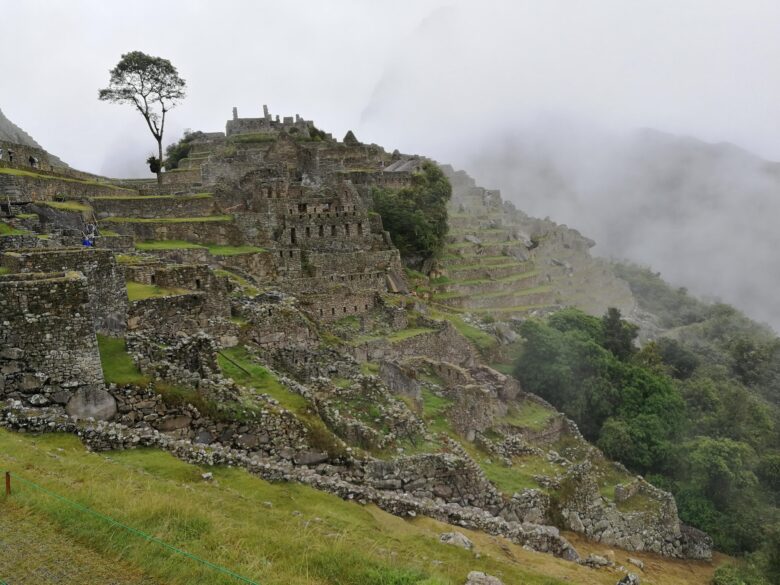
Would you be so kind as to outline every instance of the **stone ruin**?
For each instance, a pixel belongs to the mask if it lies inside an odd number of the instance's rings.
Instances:
[[[616,497],[631,499],[633,489],[661,503],[656,511],[631,516],[600,499],[587,473],[545,480],[574,482],[573,497],[558,510],[541,490],[502,495],[460,443],[444,436],[445,452],[397,457],[389,462],[355,457],[349,444],[364,449],[391,449],[402,438],[434,440],[422,421],[421,395],[426,390],[451,403],[447,416],[456,433],[502,461],[527,453],[540,454],[564,437],[585,443],[572,423],[558,412],[542,430],[523,429],[504,422],[511,406],[540,399],[526,395],[515,381],[481,364],[477,349],[448,321],[437,321],[412,307],[401,259],[378,215],[370,212],[373,188],[404,188],[425,160],[354,141],[338,142],[298,116],[273,120],[265,107],[262,118],[238,118],[236,110],[224,133],[201,134],[178,169],[164,174],[164,181],[112,181],[66,169],[40,176],[0,175],[0,195],[13,232],[0,238],[0,396],[8,401],[2,425],[23,429],[53,428],[81,433],[94,448],[115,448],[138,444],[159,445],[190,461],[231,462],[267,478],[302,481],[345,497],[374,502],[399,516],[419,513],[489,532],[573,560],[578,554],[549,522],[558,513],[567,527],[602,542],[675,556],[707,557],[711,550],[705,536],[680,525],[670,496],[650,486],[625,486]],[[445,168],[454,188],[448,253],[437,268],[450,277],[428,299],[452,310],[510,317],[558,304],[559,295],[585,287],[572,270],[587,258],[587,241],[561,226],[536,223],[502,201],[499,192],[482,189],[464,174]],[[205,402],[170,404],[152,387],[104,383],[97,335],[124,336],[131,359],[148,379],[189,389],[217,406],[247,402],[247,390],[221,374],[216,353],[235,346],[246,348],[288,391],[301,396],[334,437],[329,444],[270,395],[249,393],[260,409],[240,420]],[[99,228],[94,247],[81,247],[81,228],[89,222]],[[332,328],[355,326],[345,341],[332,345]],[[127,284],[154,293],[144,298],[129,298]],[[378,377],[363,373],[365,363],[378,364]],[[588,265],[588,279],[599,268]]]

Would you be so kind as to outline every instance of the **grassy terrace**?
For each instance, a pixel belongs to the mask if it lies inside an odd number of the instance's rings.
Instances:
[[[26,230],[15,228],[8,224],[4,222],[0,222],[0,236],[6,236],[21,235],[30,234],[29,230]]]
[[[186,464],[158,450],[142,449],[97,454],[87,452],[75,436],[52,434],[37,436],[1,431],[0,436],[0,462],[2,468],[109,516],[264,585],[462,585],[469,571],[478,570],[500,576],[503,582],[530,585],[612,585],[620,577],[609,571],[596,571],[547,555],[530,552],[505,540],[458,528],[474,541],[478,554],[438,542],[438,536],[454,528],[426,518],[404,520],[390,515],[373,506],[361,506],[295,483],[268,483],[236,468],[205,468]],[[26,525],[51,527],[36,533],[32,541],[43,540],[46,559],[59,556],[64,566],[71,565],[75,550],[83,571],[80,583],[139,583],[145,580],[172,585],[232,585],[237,581],[91,516],[18,482],[12,498],[3,501],[3,516],[15,519],[3,533],[4,544],[30,544],[29,535],[21,530]],[[30,559],[4,557],[6,570],[22,574]],[[707,583],[704,574],[694,581],[688,567],[687,580],[654,579],[672,585]],[[214,473],[213,482],[200,479],[205,470]]]
[[[416,336],[436,332],[436,329],[420,327],[422,328],[410,328],[401,330],[393,333],[387,336],[374,336],[368,335],[364,336],[360,336],[351,341],[351,345],[361,345],[361,344],[377,340],[384,339],[392,343],[397,343]]]
[[[191,223],[214,222],[228,222],[233,221],[232,215],[215,215],[213,216],[185,217],[181,218],[146,218],[124,217],[111,217],[103,219],[102,222],[115,223]]]
[[[549,423],[556,413],[551,409],[532,401],[525,401],[518,405],[511,407],[506,416],[499,420],[499,424],[507,424],[521,428],[525,428],[537,431],[543,430]]]
[[[291,391],[280,383],[265,367],[253,361],[252,357],[243,346],[230,347],[219,352],[218,359],[219,365],[224,375],[231,377],[238,384],[254,389],[261,393],[266,394],[277,400],[285,408],[293,412],[300,412],[305,410],[309,403],[301,396]]]
[[[516,274],[501,278],[493,279],[486,278],[467,280],[450,280],[443,284],[460,285],[467,286],[491,283],[508,284],[515,283],[530,278],[539,274],[538,270],[533,270]],[[491,268],[495,268],[495,266],[491,266]]]
[[[140,372],[127,351],[124,338],[117,338],[100,335],[97,338],[104,378],[107,383],[115,383],[119,385],[125,385],[129,384],[145,386],[150,380]]]
[[[538,293],[551,292],[552,288],[548,286],[539,286],[533,288],[517,290],[503,291],[474,294],[465,294],[456,292],[452,292],[435,294],[433,298],[437,301],[446,300],[457,298],[495,298],[521,296],[529,295]]]
[[[240,288],[242,293],[249,296],[256,296],[260,291],[249,281],[243,277],[227,270],[222,269],[218,269],[213,272],[219,276],[223,276],[229,279]]]
[[[78,201],[42,201],[36,203],[61,211],[86,213],[93,211],[90,206]]]
[[[156,298],[191,293],[192,291],[180,288],[165,288],[154,285],[145,284],[132,281],[127,281],[128,300],[135,301],[152,298]]]
[[[135,244],[136,249],[143,251],[164,250],[195,249],[207,249],[213,256],[232,256],[262,252],[266,249],[258,247],[246,245],[236,246],[209,244],[204,245],[181,240],[158,240],[152,241],[139,242]]]
[[[135,190],[120,187],[104,182],[93,180],[78,179],[74,178],[35,172],[19,169],[0,167],[0,174],[28,177],[47,180],[54,180],[68,182],[105,187],[107,189],[133,192]]]
[[[209,199],[214,197],[213,193],[203,193],[180,195],[112,195],[95,196],[88,198],[91,200],[116,200],[120,201],[129,200],[186,200]]]

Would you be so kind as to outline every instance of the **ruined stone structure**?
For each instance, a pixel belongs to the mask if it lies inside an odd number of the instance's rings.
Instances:
[[[444,167],[454,186],[449,242],[426,291],[410,294],[400,256],[371,205],[373,188],[406,188],[425,160],[349,139],[340,143],[299,117],[272,119],[265,108],[263,117],[229,119],[225,133],[200,133],[179,168],[165,174],[162,187],[152,180],[112,181],[63,168],[31,174],[0,174],[0,207],[7,218],[0,233],[0,399],[0,424],[19,429],[77,431],[96,450],[153,444],[196,463],[240,465],[267,479],[301,481],[350,499],[373,503],[402,516],[420,514],[474,528],[574,561],[579,555],[549,521],[605,543],[676,556],[706,557],[710,549],[707,538],[681,525],[670,495],[641,482],[621,484],[613,499],[602,497],[588,465],[604,465],[603,455],[585,443],[574,424],[541,399],[524,393],[517,381],[482,364],[480,351],[458,328],[488,316],[503,320],[570,303],[598,313],[602,303],[629,309],[631,297],[588,255],[589,241],[565,227],[529,218],[465,175]],[[97,334],[122,337],[142,382],[104,384]],[[528,479],[540,487],[513,493],[486,472],[486,458],[521,473],[528,457],[547,472]],[[515,341],[510,325],[496,323],[490,332]],[[648,500],[649,509],[633,516],[620,508]],[[82,247],[81,241],[94,224],[94,246]],[[576,445],[577,457],[555,452],[562,445]],[[552,497],[565,484],[569,499]],[[606,297],[592,296],[594,279]],[[76,421],[88,416],[113,422]]]
[[[278,114],[274,119],[270,114],[267,105],[263,105],[263,116],[259,118],[239,118],[237,108],[233,107],[233,115],[226,125],[226,133],[228,137],[235,135],[248,134],[260,134],[275,135],[283,132],[303,138],[310,138],[310,132],[313,122],[302,119],[297,113],[294,117],[285,117],[280,120]]]

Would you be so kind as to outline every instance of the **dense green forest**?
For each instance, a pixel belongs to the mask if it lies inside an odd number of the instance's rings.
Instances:
[[[675,495],[682,520],[711,534],[718,549],[743,557],[744,563],[718,571],[716,585],[752,585],[780,583],[780,342],[770,329],[753,322],[730,306],[699,301],[682,289],[671,288],[658,275],[637,266],[618,265],[617,273],[628,281],[642,308],[656,316],[665,334],[639,348],[636,343],[637,328],[623,320],[618,310],[610,309],[600,320],[573,309],[564,309],[543,320],[527,320],[519,327],[526,343],[514,371],[526,389],[544,397],[575,420],[585,436],[609,455]]]

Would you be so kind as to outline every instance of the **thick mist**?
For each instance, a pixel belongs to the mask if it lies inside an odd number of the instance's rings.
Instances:
[[[639,4],[630,2],[552,3],[489,5],[490,19],[476,18],[462,6],[451,6],[432,13],[403,45],[394,63],[387,67],[363,113],[361,131],[384,137],[382,143],[399,143],[402,149],[414,149],[468,170],[485,187],[498,188],[524,211],[574,227],[598,242],[595,253],[650,265],[672,283],[701,295],[733,303],[753,317],[780,328],[780,274],[773,257],[780,240],[773,224],[780,210],[780,174],[778,166],[724,141],[740,144],[769,158],[780,158],[776,104],[770,103],[780,79],[771,68],[780,55],[780,41],[768,34],[766,18],[779,7],[756,3],[738,7],[725,3],[665,2]],[[390,129],[385,121],[392,116],[400,122]]]
[[[171,59],[188,83],[190,96],[170,114],[165,143],[174,142],[185,129],[221,130],[234,105],[242,116],[257,116],[266,102],[274,115],[300,114],[340,138],[351,128],[360,140],[427,156],[470,170],[486,187],[498,187],[524,210],[573,226],[598,241],[597,252],[648,263],[674,283],[732,303],[780,328],[780,303],[773,294],[780,277],[771,257],[778,241],[773,224],[779,191],[774,168],[760,160],[780,160],[780,35],[780,3],[769,0],[657,0],[649,3],[626,0],[500,0],[474,1],[401,0],[392,6],[355,0],[225,1],[107,3],[96,0],[61,2],[0,0],[0,31],[5,49],[0,52],[0,109],[56,156],[77,168],[111,176],[150,176],[144,162],[155,146],[139,115],[130,108],[97,102],[97,92],[124,51],[141,50]],[[734,143],[753,155],[719,143]]]

